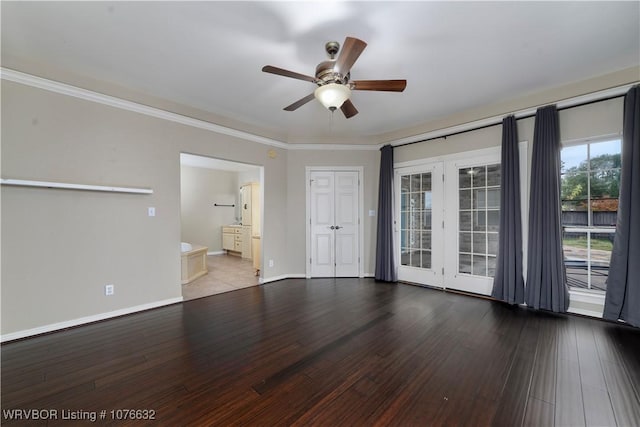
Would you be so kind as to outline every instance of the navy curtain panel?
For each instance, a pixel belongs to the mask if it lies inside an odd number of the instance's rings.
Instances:
[[[393,233],[393,178],[394,174],[393,163],[393,147],[390,145],[386,145],[381,148],[381,155],[379,181],[378,208],[375,279],[380,281],[397,282],[397,277],[394,254]]]
[[[492,297],[506,302],[510,304],[520,304],[524,302],[524,282],[522,270],[522,241],[520,179],[518,138],[517,133],[517,124],[514,116],[503,118],[502,129],[500,215],[499,232],[499,243],[496,270],[493,284]]]
[[[538,108],[535,118],[532,161],[529,213],[528,255],[525,302],[530,307],[558,312],[567,312],[569,299],[562,247],[560,191],[560,172],[561,168],[558,114],[555,106]]]
[[[640,327],[640,85],[636,85],[629,90],[625,97],[624,106],[622,156],[620,188],[616,231],[610,264],[603,318],[611,320],[624,320],[633,326]]]

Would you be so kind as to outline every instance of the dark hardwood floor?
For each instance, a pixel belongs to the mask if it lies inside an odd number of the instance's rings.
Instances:
[[[312,280],[288,280],[240,290],[2,345],[2,422],[11,425],[87,425],[94,410],[99,425],[254,425],[265,426],[288,425],[351,426],[368,425],[427,426],[431,425],[508,426],[640,426],[640,330],[592,319],[538,312],[483,299],[412,286],[377,283],[369,279],[316,279]],[[17,413],[13,409],[57,410],[53,419],[26,422],[8,419]],[[125,408],[139,410],[136,417],[153,416],[153,420],[122,420]],[[85,417],[83,421],[62,419],[66,416]]]

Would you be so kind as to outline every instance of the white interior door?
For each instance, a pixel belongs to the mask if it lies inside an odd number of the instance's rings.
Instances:
[[[315,171],[311,173],[310,187],[311,191],[310,195],[311,223],[311,275],[314,277],[333,277],[335,273],[335,267],[334,240],[335,234],[334,181],[334,172]]]
[[[349,171],[347,172],[335,172],[334,186],[335,192],[335,266],[335,277],[357,277],[359,273],[358,234],[358,172]]]
[[[396,228],[398,235],[399,248],[398,276],[399,280],[439,287],[443,287],[443,165],[440,161],[415,167],[397,169],[395,178],[397,199]]]
[[[310,273],[312,277],[357,277],[359,273],[359,182],[358,171],[311,171],[310,176]]]

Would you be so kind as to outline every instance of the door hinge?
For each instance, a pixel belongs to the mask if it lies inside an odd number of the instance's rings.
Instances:
[[[442,274],[444,277],[444,266],[442,269]]]
[[[312,258],[309,259],[310,264],[312,264]]]
[[[445,176],[446,175],[442,174],[442,179],[443,183],[445,180]]]
[[[442,228],[444,228],[445,224],[444,219],[442,222]]]

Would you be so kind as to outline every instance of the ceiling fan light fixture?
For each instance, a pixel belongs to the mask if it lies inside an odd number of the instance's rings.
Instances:
[[[351,96],[351,89],[345,85],[334,83],[330,83],[318,87],[314,92],[314,96],[326,108],[333,111],[334,110],[341,107],[344,102]]]

